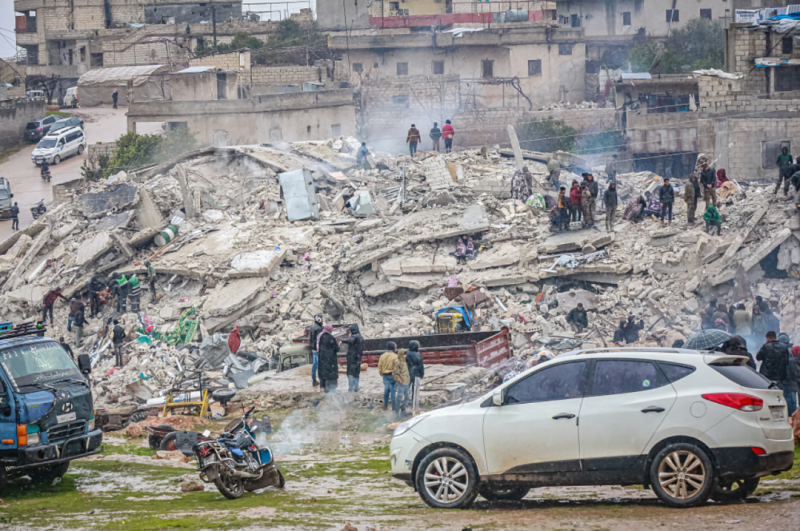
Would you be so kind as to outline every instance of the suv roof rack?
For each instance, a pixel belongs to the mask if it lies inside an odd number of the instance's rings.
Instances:
[[[12,322],[0,322],[0,340],[8,339],[30,335],[36,335],[43,336],[47,329],[45,323],[41,321],[38,322],[24,323],[14,326]]]
[[[600,348],[571,351],[561,355],[574,355],[600,353],[608,352],[606,353],[620,352],[624,353],[645,352],[679,354],[702,354],[708,352],[707,350],[702,350],[662,347],[607,347],[605,348]]]

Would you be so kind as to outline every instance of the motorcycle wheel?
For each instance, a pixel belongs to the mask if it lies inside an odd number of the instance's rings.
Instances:
[[[237,499],[241,497],[244,491],[244,484],[242,478],[232,476],[220,468],[218,476],[214,479],[214,483],[218,490],[228,499]]]
[[[38,219],[39,215],[40,215],[38,210],[34,210],[33,212],[32,210],[32,216],[34,220]]]

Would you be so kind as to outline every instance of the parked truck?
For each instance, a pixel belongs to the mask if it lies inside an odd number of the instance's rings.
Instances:
[[[65,475],[71,460],[95,454],[101,451],[102,431],[96,428],[91,389],[86,377],[91,369],[88,355],[79,356],[77,365],[57,341],[44,337],[45,327],[40,323],[31,323],[14,326],[9,323],[0,323],[0,493],[9,480],[26,474],[35,481],[50,482]]]

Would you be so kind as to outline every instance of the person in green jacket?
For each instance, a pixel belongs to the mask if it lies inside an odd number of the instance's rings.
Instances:
[[[703,217],[706,224],[706,229],[707,233],[710,233],[716,225],[717,232],[717,236],[721,234],[721,222],[722,222],[720,214],[714,205],[708,205],[705,212]]]
[[[779,168],[779,177],[777,185],[774,191],[776,195],[781,186],[781,183],[785,181],[784,194],[786,197],[789,188],[791,176],[790,168],[793,162],[793,157],[789,152],[787,147],[783,146],[781,152],[778,156],[776,163]]]

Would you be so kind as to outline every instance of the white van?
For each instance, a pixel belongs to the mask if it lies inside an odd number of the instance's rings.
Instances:
[[[86,147],[87,141],[81,127],[71,127],[69,128],[61,129],[42,138],[31,154],[32,161],[37,165],[41,165],[43,160],[47,160],[49,164],[57,165],[62,160],[72,155],[76,154],[81,155]]]
[[[77,108],[79,103],[78,93],[77,86],[68,88],[64,97],[63,102],[63,107],[70,107]]]

